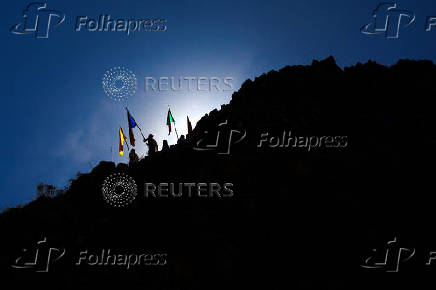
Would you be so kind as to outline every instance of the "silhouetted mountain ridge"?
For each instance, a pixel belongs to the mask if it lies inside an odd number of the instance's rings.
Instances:
[[[368,251],[395,236],[401,236],[402,242],[429,246],[436,245],[436,237],[425,229],[432,226],[432,211],[434,198],[429,190],[434,172],[428,168],[436,161],[432,149],[436,139],[434,131],[435,119],[434,109],[436,66],[430,61],[401,60],[389,67],[371,61],[340,69],[332,56],[305,66],[287,66],[278,71],[271,71],[252,80],[246,80],[232,96],[231,102],[207,114],[199,121],[186,143],[144,159],[131,166],[103,161],[90,172],[75,179],[66,193],[53,198],[41,197],[21,208],[8,210],[0,216],[2,254],[0,260],[1,268],[17,286],[42,285],[49,289],[64,285],[63,289],[81,289],[83,285],[106,288],[116,287],[162,289],[241,289],[254,288],[273,289],[285,284],[291,288],[319,289],[334,284],[337,289],[367,289],[376,281],[381,287],[414,285],[411,280],[392,281],[362,271],[360,266]],[[112,248],[127,252],[149,250],[168,253],[168,263],[164,268],[126,271],[110,268],[76,267],[77,253],[84,249]],[[21,249],[29,246],[44,238],[69,250],[68,259],[57,262],[55,271],[44,276],[9,268]],[[144,198],[144,187],[144,183],[232,183],[234,196],[229,198]],[[133,177],[139,194],[130,206],[123,208],[110,207],[102,198],[101,187],[106,177],[121,172]],[[290,133],[292,137],[344,137],[346,146],[320,146],[309,150],[303,146],[271,146],[285,134],[287,141]],[[229,154],[216,154],[226,152],[228,144],[241,137],[244,132],[246,137],[231,146]],[[265,133],[276,138],[257,146]],[[220,145],[212,150],[206,146],[215,143],[219,131]],[[192,147],[209,150],[198,151]]]

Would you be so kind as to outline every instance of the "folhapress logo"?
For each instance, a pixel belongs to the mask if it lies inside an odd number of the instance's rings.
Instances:
[[[373,248],[368,258],[365,259],[363,264],[360,264],[361,268],[376,270],[387,272],[392,272],[396,273],[400,271],[400,266],[407,262],[409,263],[409,270],[411,266],[418,267],[422,269],[428,268],[430,267],[434,269],[433,263],[436,259],[436,251],[430,251],[428,248],[424,249],[418,249],[410,247],[401,247],[396,237],[392,240],[387,242],[387,245],[381,248]],[[411,261],[413,257],[415,261]]]
[[[244,129],[243,131],[233,129],[228,126],[228,119],[218,125],[219,129],[218,130],[215,139],[215,135],[209,137],[209,132],[207,131],[204,132],[205,136],[199,140],[198,140],[196,145],[192,150],[201,151],[215,151],[219,154],[229,155],[231,150],[231,146],[240,142],[246,137],[247,133]],[[210,137],[214,138],[208,141],[215,141],[211,144],[206,144],[209,143],[204,140]],[[239,135],[237,139],[234,139],[234,134]]]
[[[30,250],[26,249],[22,249],[22,253],[15,261],[11,266],[12,268],[19,269],[32,269],[37,272],[49,272],[50,265],[62,258],[65,254],[65,248],[60,249],[51,247],[47,245],[47,237],[42,240],[37,242],[36,247]]]
[[[398,246],[398,242],[396,236],[393,240],[388,242],[384,252],[379,253],[378,249],[373,249],[371,255],[365,260],[363,265],[361,265],[362,268],[371,269],[381,269],[387,272],[399,272],[400,264],[409,260],[415,255],[415,248],[405,248]]]
[[[400,27],[406,27],[410,25],[414,22],[415,18],[415,13],[405,10],[397,9],[397,4],[385,2],[378,5],[376,9],[374,10],[372,15],[373,19],[370,23],[363,26],[360,31],[365,34],[373,35],[378,34],[384,34],[386,38],[399,38]]]
[[[41,2],[33,2],[28,4],[26,8],[23,12],[23,22],[15,25],[10,28],[10,32],[15,34],[24,35],[33,34],[35,38],[48,38],[51,26],[56,27],[63,23],[65,19],[65,14],[62,12],[57,10],[47,9],[47,3]]]

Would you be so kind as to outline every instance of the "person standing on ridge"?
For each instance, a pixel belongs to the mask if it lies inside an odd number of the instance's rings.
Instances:
[[[185,136],[183,135],[181,135],[177,142],[177,144],[184,144],[186,141]]]
[[[158,145],[156,141],[153,137],[155,137],[151,134],[149,134],[148,138],[143,140],[147,145],[149,149],[148,152],[148,156],[150,156],[157,152],[158,150]]]
[[[163,150],[164,152],[169,150],[170,148],[167,140],[163,140],[162,152]]]
[[[129,164],[133,164],[139,161],[138,155],[136,154],[135,149],[131,149],[130,153],[129,154]]]

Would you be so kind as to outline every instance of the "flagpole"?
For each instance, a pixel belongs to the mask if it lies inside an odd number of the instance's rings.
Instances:
[[[177,138],[178,139],[179,139],[177,130],[175,125],[175,121],[174,123],[174,127]]]
[[[138,124],[137,122],[137,126],[140,131],[140,132],[142,136],[144,140],[145,138],[140,127],[139,128]]]

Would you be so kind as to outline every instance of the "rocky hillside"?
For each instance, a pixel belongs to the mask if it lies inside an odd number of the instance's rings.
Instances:
[[[0,215],[0,264],[3,283],[17,289],[33,287],[48,289],[87,289],[92,288],[155,289],[372,289],[375,283],[390,290],[399,285],[416,288],[416,275],[422,284],[430,283],[436,264],[427,266],[429,251],[436,250],[436,237],[433,233],[435,200],[433,191],[435,130],[436,66],[430,61],[401,60],[390,68],[371,61],[342,69],[337,66],[333,57],[304,66],[288,66],[247,81],[233,94],[231,102],[203,117],[185,143],[130,165],[103,161],[89,173],[76,178],[65,193],[52,198],[42,197],[21,208],[11,209]],[[381,252],[396,237],[396,247],[415,248],[417,253],[408,260],[400,254],[402,276],[385,272],[395,268],[395,259],[376,269],[367,269],[372,249],[379,248]],[[118,260],[112,264],[108,249]],[[36,248],[40,256],[35,263]]]

